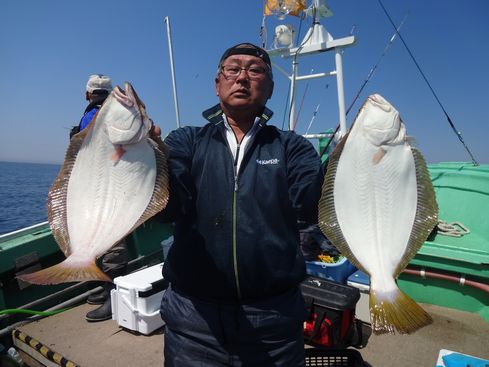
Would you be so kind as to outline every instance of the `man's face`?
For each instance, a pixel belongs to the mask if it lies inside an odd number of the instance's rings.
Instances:
[[[238,75],[230,76],[226,76],[226,73],[221,70],[216,78],[216,93],[225,109],[259,109],[265,106],[266,102],[272,95],[274,83],[269,74],[269,69],[266,63],[261,59],[255,56],[247,55],[232,55],[223,61],[221,67],[227,67],[235,70],[241,68],[250,68],[253,70],[264,70],[267,72],[261,76],[254,73],[251,76],[246,70],[240,70]]]

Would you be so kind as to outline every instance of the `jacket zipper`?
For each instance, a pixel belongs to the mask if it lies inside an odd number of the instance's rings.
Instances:
[[[233,251],[233,262],[235,279],[238,299],[241,301],[242,297],[239,279],[237,257],[237,202],[238,180],[238,162],[240,150],[240,145],[238,142],[236,151],[236,155],[234,159],[234,181],[233,204],[233,211],[232,228],[233,245],[232,243]],[[251,140],[247,145],[247,148],[243,154],[246,154],[252,144]],[[262,126],[260,123],[260,130]]]
[[[232,222],[233,230],[232,229],[233,237],[233,258],[234,272],[238,299],[241,299],[241,294],[239,278],[238,272],[237,255],[237,202],[238,180],[238,171],[237,167],[240,149],[240,144],[237,145],[236,155],[234,161],[234,180],[233,203],[233,218]]]
[[[241,290],[240,286],[238,269],[237,256],[237,202],[238,180],[238,162],[240,151],[240,143],[237,142],[237,146],[236,153],[233,164],[234,174],[234,180],[233,203],[233,207],[232,211],[233,215],[232,222],[232,240],[233,262],[234,272],[237,294],[239,300],[243,299],[242,298]],[[250,141],[247,145],[248,149],[243,153],[245,154],[250,148],[252,142]],[[261,123],[258,127],[262,128]]]

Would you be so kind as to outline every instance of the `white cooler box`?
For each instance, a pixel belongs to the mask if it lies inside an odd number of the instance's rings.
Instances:
[[[124,276],[115,278],[114,281],[116,288],[111,291],[112,319],[117,321],[120,326],[146,335],[163,326],[164,323],[159,314],[160,305],[163,293],[169,283],[162,278],[162,263],[135,272]]]

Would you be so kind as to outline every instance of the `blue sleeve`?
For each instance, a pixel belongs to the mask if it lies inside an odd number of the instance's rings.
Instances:
[[[94,116],[98,109],[95,108],[85,113],[81,120],[80,125],[80,131],[81,131],[86,128]]]

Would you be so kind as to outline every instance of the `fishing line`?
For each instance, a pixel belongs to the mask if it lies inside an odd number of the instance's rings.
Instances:
[[[447,112],[438,97],[428,80],[417,61],[413,54],[409,48],[401,35],[397,30],[389,14],[383,4],[381,0],[378,0],[379,3],[390,22],[396,30],[396,32],[418,70],[438,103],[445,115],[447,119],[449,124],[456,135],[470,156],[474,166],[479,166],[479,163],[475,159],[473,155],[464,141],[461,132],[457,130]]]

